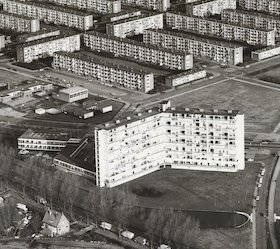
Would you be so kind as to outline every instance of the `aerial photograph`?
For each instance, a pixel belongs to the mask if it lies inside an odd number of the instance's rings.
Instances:
[[[280,249],[280,0],[0,0],[0,249],[257,249]]]

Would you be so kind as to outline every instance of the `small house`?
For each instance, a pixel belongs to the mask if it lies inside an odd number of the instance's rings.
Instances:
[[[55,210],[48,209],[45,214],[43,220],[42,230],[41,233],[45,235],[52,236],[50,237],[56,236],[60,236],[65,234],[69,232],[70,230],[70,223],[69,221],[63,213],[64,212],[53,211]]]

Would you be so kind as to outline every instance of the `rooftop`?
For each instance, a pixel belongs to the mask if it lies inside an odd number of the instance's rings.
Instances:
[[[268,46],[254,51],[251,52],[253,53],[258,53],[268,51],[273,49],[278,48],[280,47],[280,42],[276,43],[276,44],[272,46]]]
[[[38,19],[37,18],[33,18],[29,17],[16,14],[11,13],[4,11],[0,11],[0,15],[10,16],[25,20],[31,20],[29,21],[34,20]]]
[[[108,59],[104,57],[104,59],[100,59],[95,57],[89,56],[87,56],[83,54],[78,52],[75,53],[59,52],[54,53],[61,56],[63,56],[77,59],[78,60],[86,61],[101,65],[106,66],[111,68],[115,68],[120,70],[137,74],[141,75],[145,75],[150,74],[150,72],[134,68],[128,67],[110,62],[110,61],[109,57]]]
[[[100,101],[92,100],[88,100],[84,102],[83,101],[83,106],[85,109],[90,108],[95,106],[97,108],[102,108],[110,106],[111,106],[115,103],[111,100],[109,99],[105,99]]]
[[[134,40],[126,38],[122,38],[114,36],[112,36],[102,33],[94,31],[90,31],[85,33],[86,34],[97,37],[102,37],[107,39],[124,43],[132,44],[137,46],[146,48],[150,49],[159,50],[168,53],[170,53],[178,55],[186,55],[190,53],[183,52],[175,49],[168,49],[161,46],[153,45],[149,44],[145,44],[144,42]]]
[[[16,38],[18,38],[22,39],[35,36],[48,33],[54,32],[58,32],[60,35],[60,30],[58,29],[49,28],[49,29],[44,28],[36,32],[33,32],[20,35]]]
[[[237,110],[209,110],[193,108],[175,108],[173,107],[169,109],[164,112],[159,109],[159,108],[156,107],[137,113],[131,116],[127,116],[126,118],[115,120],[114,122],[110,122],[103,124],[97,125],[97,128],[102,129],[109,130],[113,128],[114,128],[137,121],[162,113],[191,114],[207,115],[220,116],[235,116],[239,114],[242,114]]]
[[[89,90],[85,88],[80,86],[72,86],[74,87],[64,88],[59,90],[60,93],[71,94],[84,91],[87,90]]]
[[[12,2],[24,5],[29,5],[42,8],[54,10],[60,12],[69,13],[67,14],[72,14],[80,16],[89,16],[91,15],[82,11],[76,10],[75,10],[71,8],[66,7],[58,6],[48,3],[44,2],[44,3],[26,1],[24,2],[20,0],[12,0],[14,1],[7,0],[8,2]]]
[[[117,13],[113,13],[107,14],[102,17],[102,19],[106,20],[111,18],[116,17],[122,16],[128,14],[141,14],[141,11],[139,10],[122,10],[122,11]]]
[[[197,68],[193,68],[182,72],[178,74],[174,74],[166,77],[168,79],[173,79],[184,76],[192,74],[198,72],[205,71],[205,69]]]
[[[161,16],[159,15],[163,16],[163,13],[142,13],[142,14],[138,16],[134,16],[123,20],[119,20],[108,24],[106,25],[115,25],[124,23],[128,23],[134,21],[136,21],[142,19],[148,18],[152,16]]]
[[[78,145],[68,145],[60,152],[59,152],[55,158],[56,159],[66,162],[93,172],[95,172],[95,168],[94,147],[94,139],[92,135],[87,135],[89,136],[84,137]]]
[[[43,218],[43,221],[42,222],[52,226],[55,227],[57,227],[63,214],[64,213],[56,211],[49,209],[48,209],[45,214]]]

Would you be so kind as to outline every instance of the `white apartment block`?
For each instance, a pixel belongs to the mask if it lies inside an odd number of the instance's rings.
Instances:
[[[241,8],[249,10],[254,10],[258,11],[265,12],[275,15],[280,15],[280,2],[277,0],[239,0],[238,3]]]
[[[138,7],[140,7],[151,10],[157,10],[162,12],[167,11],[170,7],[170,0],[121,0],[122,4],[124,5],[128,5]]]
[[[45,3],[31,2],[27,1],[23,2],[19,0],[4,0],[3,5],[3,10],[10,13],[32,18],[39,19],[45,22],[49,22],[53,23],[57,25],[64,25],[70,27],[74,27],[80,30],[86,30],[90,29],[93,25],[93,15],[89,14],[82,11],[74,10],[69,8],[56,6],[49,4]]]
[[[104,83],[109,83],[115,86],[119,86],[133,90],[145,92],[148,92],[154,88],[154,77],[152,73],[136,69],[114,64],[106,61],[101,60],[95,57],[86,56],[82,54],[68,53],[61,52],[55,54],[52,66],[55,69],[67,71],[78,75],[96,79]]]
[[[0,14],[0,29],[11,29],[16,31],[17,32],[35,32],[40,30],[40,23],[39,19],[35,19],[27,17],[23,17],[15,14],[11,14],[7,12],[3,11],[1,11]]]
[[[69,36],[62,35],[54,37],[51,37],[36,41],[33,41],[21,44],[16,47],[17,53],[17,60],[18,62],[29,63],[40,58],[44,58],[49,56],[53,56],[55,52],[62,51],[69,52],[73,52],[79,50],[80,50],[80,34],[76,34],[74,35],[67,35]]]
[[[209,38],[202,38],[193,34],[173,32],[164,30],[145,30],[143,37],[144,43],[155,45],[159,45],[169,49],[175,49],[181,51],[185,51],[191,54],[195,57],[206,59],[214,61],[225,64],[235,65],[243,62],[243,47],[238,45],[233,44],[229,42],[223,42],[219,41]]]
[[[167,49],[160,46],[149,45],[139,41],[135,41],[128,39],[110,36],[105,34],[92,31],[84,34],[84,45],[88,47],[93,51],[104,52],[110,53],[117,57],[125,58],[131,60],[153,64],[172,69],[185,70],[191,69],[193,66],[193,56],[190,54],[176,50]]]
[[[121,0],[47,0],[48,3],[49,2],[64,6],[75,7],[81,9],[86,9],[94,12],[106,14],[109,13],[117,13],[121,11]],[[39,1],[46,2],[47,1],[45,1],[41,0]]]
[[[275,33],[276,37],[280,37],[280,18],[279,16],[275,16],[269,15],[263,13],[259,13],[254,11],[241,10],[239,9],[235,11],[231,10],[224,10],[221,15],[221,19],[224,21],[227,21],[231,23],[235,23],[244,26],[255,28],[270,30],[275,30]]]
[[[185,169],[230,172],[234,172],[244,169],[244,115],[236,111],[218,111],[220,110],[207,111],[200,109],[173,109],[161,112],[156,109],[151,109],[146,112],[140,113],[126,119],[100,125],[95,129],[96,182],[97,186],[113,187],[135,179],[150,173],[164,167],[169,167],[177,169]]]
[[[143,34],[144,30],[147,29],[162,29],[163,27],[163,13],[157,13],[159,14],[155,14],[143,15],[139,16],[106,24],[106,33],[109,35],[123,38],[140,34]]]
[[[265,48],[254,51],[251,52],[251,58],[257,60],[262,60],[273,57],[279,55],[280,55],[280,44],[277,44],[274,46],[265,47]]]
[[[54,36],[59,36],[60,34],[60,30],[58,29],[51,30],[41,29],[40,31],[26,34],[23,34],[16,37],[18,38],[16,38],[18,42],[30,42],[36,40],[42,39]]]
[[[236,9],[236,0],[206,0],[207,1],[203,0],[197,2],[191,3],[186,5],[186,12],[188,15],[201,16],[201,17],[205,16],[221,14],[221,12],[225,9]]]
[[[233,40],[246,42],[251,45],[257,45],[259,44],[267,46],[275,44],[275,30],[266,30],[246,27],[236,24],[229,23],[219,20],[207,18],[189,16],[180,13],[168,12],[166,15],[166,22],[167,26],[174,29],[199,32],[197,33],[205,35],[207,34],[215,36],[220,37],[227,40]]]
[[[190,83],[190,82],[204,78],[208,75],[207,74],[206,70],[196,69],[191,69],[178,74],[172,75],[165,78],[165,83],[167,86],[174,87],[188,83]]]

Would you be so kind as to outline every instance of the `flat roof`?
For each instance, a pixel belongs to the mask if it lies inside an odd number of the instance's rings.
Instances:
[[[22,39],[26,38],[33,37],[43,34],[52,33],[52,32],[56,32],[58,31],[60,35],[60,30],[58,29],[54,29],[52,28],[48,29],[44,28],[36,32],[26,33],[27,34],[18,35],[17,38],[21,38]]]
[[[107,14],[103,16],[102,17],[103,20],[105,20],[109,18],[122,16],[123,15],[135,13],[140,13],[140,14],[142,13],[141,10],[121,10],[121,11],[117,13],[113,13]]]
[[[84,108],[88,108],[96,106],[98,108],[104,108],[110,106],[112,106],[114,103],[114,101],[109,99],[105,99],[100,101],[92,100],[88,100],[84,102],[83,103]]]
[[[138,16],[134,16],[126,19],[114,21],[114,22],[107,24],[108,25],[116,25],[124,23],[128,23],[129,22],[138,20],[148,18],[148,17],[162,15],[163,17],[163,13],[140,13],[142,14]]]
[[[59,90],[59,92],[67,94],[71,94],[79,92],[86,90],[88,91],[89,90],[85,88],[80,86],[72,86],[74,87],[64,88]]]
[[[69,14],[73,14],[81,16],[91,16],[91,14],[71,8],[64,6],[60,6],[54,5],[50,3],[42,2],[26,2],[28,1],[23,2],[19,0],[15,0],[11,1],[8,0],[8,2],[11,2],[25,5],[29,5],[42,8],[54,10],[60,12],[64,12]]]
[[[126,38],[122,38],[114,36],[108,35],[107,34],[94,31],[91,31],[84,33],[90,35],[97,37],[102,37],[111,40],[126,43],[150,49],[159,50],[168,53],[170,53],[178,55],[189,55],[190,53],[185,52],[174,49],[168,49],[161,46],[154,45],[150,44],[147,44],[143,42],[130,39]]]
[[[168,11],[170,12],[166,12],[166,15],[171,14],[173,14],[189,18],[196,19],[204,21],[207,21],[215,23],[220,23],[226,25],[238,27],[246,29],[257,30],[265,32],[270,32],[274,30],[269,30],[258,28],[253,28],[245,25],[241,25],[234,23],[224,21],[208,17],[190,16],[187,15],[187,14],[180,12],[172,11]]]
[[[177,32],[173,30],[163,30],[147,29],[147,31],[150,31],[155,33],[168,35],[178,37],[185,38],[185,39],[197,41],[202,42],[206,44],[211,44],[219,46],[227,47],[232,48],[237,48],[242,47],[242,46],[229,42],[217,39],[215,37],[209,36],[202,35],[204,36],[202,36],[198,34],[192,33],[187,33]],[[145,29],[144,33],[146,31]]]
[[[161,111],[158,107],[154,107],[147,110],[141,111],[143,112],[136,113],[130,116],[125,117],[121,119],[116,120],[95,126],[98,127],[96,128],[108,130],[131,123],[135,121],[138,121],[161,113],[192,114],[208,115],[219,116],[235,116],[238,114],[242,114],[237,110],[210,110],[195,108],[171,108],[165,111],[165,112]],[[141,113],[140,115],[138,114]]]
[[[110,62],[110,58],[99,59],[99,58],[91,56],[87,56],[79,52],[74,53],[62,52],[56,52],[55,54],[67,57],[74,58],[80,60],[91,62],[97,64],[110,67],[111,68],[115,68],[120,70],[137,74],[144,75],[150,74],[152,73],[144,70],[140,70],[136,68],[128,67]]]
[[[207,70],[203,69],[197,68],[193,68],[182,72],[178,74],[174,74],[166,77],[168,79],[175,79],[183,76],[190,75],[194,73],[205,71]]]
[[[66,162],[93,172],[94,174],[95,170],[95,166],[94,149],[94,137],[89,135],[86,135],[80,142],[78,145],[68,145],[59,152],[55,158],[56,159]],[[80,146],[84,143],[86,143],[86,146]]]
[[[74,138],[76,138],[81,139],[83,136],[84,138],[84,133],[71,131],[71,132],[60,133],[58,132],[49,132],[37,131],[30,129],[29,129],[23,133],[19,138],[24,139],[29,139],[48,140],[62,141],[66,142],[70,140],[68,139]]]
[[[16,14],[11,13],[4,11],[0,11],[0,15],[10,16],[25,20],[31,20],[29,21],[34,20],[40,20],[37,18],[33,18],[29,17]]]
[[[254,53],[258,53],[267,51],[278,48],[280,47],[280,42],[276,43],[275,45],[271,46],[264,47],[264,48],[253,51],[251,52]]]
[[[31,46],[44,43],[61,39],[68,37],[70,37],[78,35],[80,36],[80,34],[67,34],[63,33],[65,34],[61,34],[57,36],[48,37],[38,40],[36,40],[28,42],[23,43],[19,45],[17,45],[17,48],[22,48]]]

